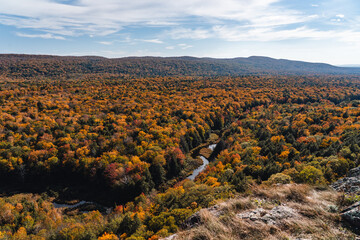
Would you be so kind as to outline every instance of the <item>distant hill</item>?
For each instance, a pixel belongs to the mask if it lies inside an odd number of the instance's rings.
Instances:
[[[105,74],[142,77],[155,76],[222,76],[229,75],[236,76],[241,75],[268,74],[275,75],[279,74],[284,75],[334,74],[335,75],[352,74],[356,75],[360,74],[360,68],[352,67],[338,67],[327,64],[319,63],[312,63],[255,56],[247,58],[220,59],[208,58],[182,57],[131,57],[111,59],[93,56],[77,57],[38,55],[28,55],[2,54],[0,57],[0,76],[25,78],[40,77],[52,78],[61,77],[69,78],[85,74]]]

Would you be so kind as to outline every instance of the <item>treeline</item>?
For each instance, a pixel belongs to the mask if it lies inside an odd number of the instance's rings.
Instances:
[[[170,57],[166,58],[156,57],[132,57],[113,59],[92,56],[84,57],[67,57],[39,55],[20,55],[2,54],[0,57],[0,75],[9,78],[45,79],[49,78],[56,79],[64,79],[79,78],[86,74],[101,78],[108,77],[112,78],[121,77],[162,77],[169,76],[173,77],[180,76],[206,76],[210,77],[223,76],[266,75],[312,75],[352,75],[360,75],[360,68],[345,68],[337,67],[326,64],[317,64],[304,62],[284,60],[279,60],[263,57],[257,57],[226,59],[198,58],[190,57]]]

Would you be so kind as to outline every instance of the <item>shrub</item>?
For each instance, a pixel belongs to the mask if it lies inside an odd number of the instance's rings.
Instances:
[[[268,180],[269,183],[271,184],[275,184],[279,183],[282,184],[286,184],[290,183],[292,179],[291,178],[290,176],[282,173],[279,173],[275,174],[271,175],[271,176]]]
[[[299,174],[299,181],[302,182],[310,184],[319,184],[324,182],[324,177],[322,171],[312,166],[307,166],[303,168],[303,169]]]

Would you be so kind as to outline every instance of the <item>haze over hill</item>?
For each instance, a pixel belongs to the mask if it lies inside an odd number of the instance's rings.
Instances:
[[[130,57],[110,59],[101,57],[91,56],[78,57],[68,56],[32,55],[22,55],[4,54],[0,56],[0,75],[10,77],[23,77],[27,78],[38,77],[72,77],[84,74],[113,74],[118,75],[143,77],[148,76],[174,76],[178,75],[195,76],[221,76],[230,75],[234,76],[245,75],[267,74],[276,75],[280,74],[287,75],[331,74],[360,74],[360,68],[340,67],[322,63],[313,63],[298,61],[294,61],[283,59],[275,59],[267,57],[254,56],[246,58],[219,59],[211,58],[179,57]]]

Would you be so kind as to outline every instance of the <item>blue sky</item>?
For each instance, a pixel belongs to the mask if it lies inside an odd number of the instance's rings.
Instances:
[[[325,62],[337,65],[348,64],[360,64],[360,0],[354,0],[187,0],[55,0],[0,0],[0,53],[52,54],[57,55],[95,55],[109,57],[140,56],[189,56],[222,58],[245,57],[254,55],[317,62]]]

